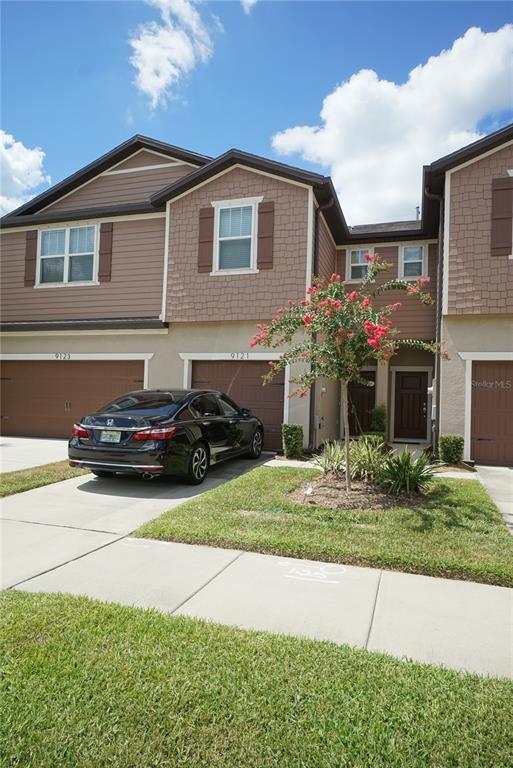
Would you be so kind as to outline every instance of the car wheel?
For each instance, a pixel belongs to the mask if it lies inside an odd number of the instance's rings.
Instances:
[[[209,460],[208,451],[204,443],[197,443],[191,450],[186,478],[188,483],[194,485],[198,485],[202,483],[208,471]]]
[[[108,471],[100,470],[92,470],[92,473],[96,476],[102,478],[112,478],[114,475],[114,473]]]
[[[249,454],[248,454],[250,458],[257,459],[259,458],[262,452],[263,444],[263,434],[261,430],[257,428],[254,433]]]

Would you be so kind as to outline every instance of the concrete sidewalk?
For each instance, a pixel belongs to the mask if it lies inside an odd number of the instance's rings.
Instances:
[[[478,477],[490,495],[492,499],[503,516],[505,524],[509,531],[513,534],[513,467],[478,466]]]
[[[201,618],[228,625],[331,641],[484,675],[513,678],[512,652],[513,644],[512,624],[513,590],[480,584],[237,551],[124,537],[52,570],[18,584],[16,588],[28,591],[66,592],[129,605],[157,608],[172,614]]]

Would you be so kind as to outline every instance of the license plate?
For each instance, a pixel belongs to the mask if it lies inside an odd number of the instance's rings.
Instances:
[[[101,431],[100,438],[100,442],[111,443],[119,443],[121,439],[121,431]]]

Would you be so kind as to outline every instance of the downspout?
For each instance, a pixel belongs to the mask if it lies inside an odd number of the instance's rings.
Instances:
[[[444,229],[444,196],[430,192],[425,187],[424,192],[427,198],[439,200],[438,254],[437,273],[436,319],[435,332],[435,340],[436,344],[435,359],[435,401],[436,405],[435,412],[433,443],[433,449],[434,457],[438,459],[438,450],[440,426],[440,402],[441,380],[441,354],[440,350],[441,338],[442,309],[444,245],[443,239]]]
[[[314,232],[314,250],[312,270],[312,276],[318,276],[319,266],[320,244],[320,215],[323,211],[328,209],[333,206],[334,202],[332,197],[329,202],[319,206],[315,209]],[[316,384],[315,380],[310,388],[309,419],[309,431],[308,448],[311,452],[315,446],[315,434],[316,430],[315,423],[315,408]],[[312,340],[316,341],[316,335],[314,335]]]

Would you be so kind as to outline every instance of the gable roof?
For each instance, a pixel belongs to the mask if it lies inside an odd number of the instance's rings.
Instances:
[[[142,135],[137,134],[52,187],[8,214],[7,218],[34,214],[46,207],[114,165],[122,161],[141,149],[149,149],[172,158],[196,165],[201,166],[210,162],[212,158],[189,151]]]

